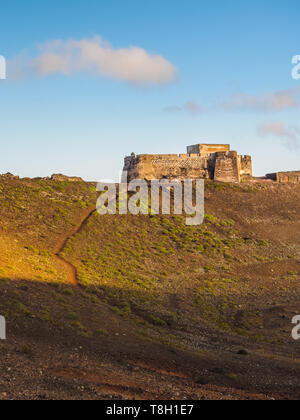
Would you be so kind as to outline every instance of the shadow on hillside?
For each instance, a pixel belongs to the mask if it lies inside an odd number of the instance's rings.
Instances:
[[[116,290],[107,288],[106,293],[100,287],[86,288],[24,280],[16,281],[0,277],[0,314],[5,316],[7,321],[7,343],[14,343],[16,350],[25,344],[34,349],[32,358],[39,354],[51,364],[53,354],[72,352],[74,348],[83,347],[85,356],[97,360],[107,357],[118,363],[129,363],[146,366],[157,371],[171,370],[185,376],[199,385],[220,385],[243,389],[254,388],[261,392],[262,389],[251,382],[251,376],[256,375],[268,379],[270,383],[275,367],[274,360],[269,356],[271,348],[262,344],[251,344],[247,339],[206,329],[202,330],[205,335],[201,336],[201,327],[194,331],[194,342],[190,342],[190,350],[181,349],[175,341],[166,342],[141,332],[151,329],[160,331],[162,340],[170,334],[176,334],[177,320],[165,318],[164,325],[156,325],[158,316],[151,320],[151,311],[135,306],[129,314],[122,300],[116,300]],[[299,376],[299,366],[295,363],[276,360],[276,369],[283,370],[285,375]],[[251,353],[247,356],[237,356],[237,349],[246,344]],[[210,336],[210,347],[201,349],[197,341],[204,343]],[[284,383],[279,379],[273,390],[281,391]],[[266,354],[257,352],[265,347]],[[144,296],[144,300],[150,300],[151,296]],[[119,290],[119,296],[124,292]]]

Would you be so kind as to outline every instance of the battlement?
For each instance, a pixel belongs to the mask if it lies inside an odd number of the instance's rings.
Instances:
[[[129,156],[125,158],[124,167],[124,171],[127,171],[129,181],[133,179],[144,179],[148,180],[168,178],[169,179],[196,179],[200,178],[207,179],[213,179],[224,182],[241,182],[242,179],[252,177],[252,166],[251,157],[238,155],[237,152],[230,150],[230,145],[222,144],[196,144],[198,145],[188,146],[186,154],[162,154],[152,155],[148,154],[136,155],[133,153]]]

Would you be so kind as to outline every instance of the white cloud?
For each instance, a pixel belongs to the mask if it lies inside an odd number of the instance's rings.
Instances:
[[[241,93],[236,94],[228,101],[222,104],[222,107],[227,110],[246,110],[263,111],[270,112],[274,111],[276,112],[281,111],[285,109],[292,108],[296,108],[300,106],[298,96],[300,92],[300,87],[274,92],[267,92],[257,96],[253,95],[249,95]]]
[[[195,102],[193,101],[189,101],[184,104],[185,105],[180,106],[174,105],[165,107],[163,110],[165,112],[171,112],[169,113],[176,112],[187,112],[191,114],[196,115],[202,112],[203,111],[202,107]]]
[[[73,75],[75,73],[84,71],[91,72],[99,76],[112,78],[134,84],[149,85],[161,85],[175,80],[176,76],[176,68],[162,56],[151,54],[141,48],[132,46],[127,48],[114,49],[111,45],[100,37],[95,37],[90,39],[74,40],[71,39],[66,41],[60,40],[49,42],[40,46],[40,53],[36,58],[32,59],[32,65],[36,72],[41,76],[48,75],[54,73],[61,73],[67,76]]]
[[[284,145],[291,150],[295,150],[300,148],[300,140],[299,136],[300,132],[299,128],[292,126],[286,126],[283,122],[277,121],[267,124],[263,124],[258,127],[258,133],[262,136],[274,136],[280,138],[284,141]]]

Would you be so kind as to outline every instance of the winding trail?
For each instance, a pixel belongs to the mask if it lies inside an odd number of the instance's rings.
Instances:
[[[64,249],[67,243],[70,239],[72,237],[80,232],[86,224],[91,216],[96,212],[96,208],[95,207],[86,210],[83,214],[79,222],[79,226],[74,230],[69,232],[63,237],[61,239],[57,245],[54,250],[55,258],[59,261],[65,266],[67,274],[68,282],[75,286],[79,286],[78,275],[77,270],[75,266],[60,255]]]

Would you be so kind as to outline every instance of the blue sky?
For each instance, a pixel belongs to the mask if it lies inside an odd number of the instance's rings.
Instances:
[[[249,1],[151,0],[147,2],[134,0],[52,0],[51,2],[12,0],[1,6],[0,52],[8,61],[7,80],[0,80],[0,139],[1,143],[0,172],[13,172],[23,176],[48,176],[55,172],[81,176],[86,179],[116,178],[122,167],[124,156],[131,153],[184,153],[187,145],[200,142],[229,143],[242,154],[252,154],[255,174],[260,175],[277,170],[300,169],[300,124],[299,120],[300,80],[292,80],[292,56],[300,55],[300,2],[295,0]],[[86,52],[93,47],[98,55],[91,58],[77,56]]]

